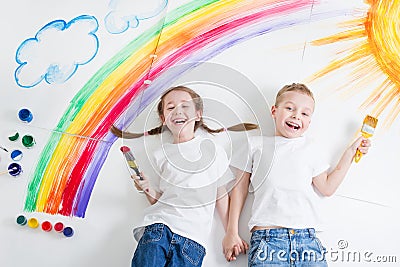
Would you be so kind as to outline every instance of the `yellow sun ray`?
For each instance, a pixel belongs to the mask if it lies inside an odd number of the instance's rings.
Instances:
[[[368,0],[367,3],[370,7],[364,18],[359,18],[347,21],[339,25],[346,29],[339,33],[313,41],[311,44],[317,46],[352,40],[359,40],[352,47],[342,52],[340,56],[330,62],[327,66],[310,77],[310,81],[318,79],[345,66],[352,66],[353,70],[350,74],[351,77],[344,87],[352,86],[349,91],[359,90],[380,79],[384,80],[359,107],[364,108],[372,107],[371,115],[378,118],[384,111],[387,112],[383,126],[389,127],[396,119],[400,112],[400,4],[400,0]]]

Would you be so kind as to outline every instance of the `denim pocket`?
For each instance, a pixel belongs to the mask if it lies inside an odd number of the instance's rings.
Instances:
[[[326,249],[322,244],[319,238],[315,237],[314,240],[316,243],[320,253],[323,254],[325,253]]]
[[[301,254],[301,260],[305,263],[309,264],[309,266],[327,266],[326,264],[326,260],[325,256],[326,252],[326,248],[322,245],[321,241],[316,237],[315,237],[311,239],[304,245],[304,249]]]
[[[182,249],[182,254],[192,265],[196,266],[200,266],[205,255],[205,251],[204,247],[203,247],[194,241],[190,240],[191,239],[186,239],[184,245]]]
[[[316,237],[315,240],[317,243],[319,248],[320,256],[317,260],[319,260],[321,262],[326,262],[326,256],[327,250],[322,244],[319,238]]]
[[[140,240],[139,245],[144,245],[148,243],[160,241],[163,235],[164,225],[160,224],[154,224],[152,225],[146,226],[144,231],[143,235]]]
[[[249,259],[248,257],[249,262],[249,266],[262,262],[266,260],[268,256],[267,245],[267,241],[264,239],[261,239],[257,240],[251,240],[254,242],[251,242],[251,247],[249,253]]]

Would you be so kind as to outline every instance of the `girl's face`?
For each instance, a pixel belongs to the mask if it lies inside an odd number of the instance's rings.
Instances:
[[[191,96],[188,92],[177,90],[173,90],[163,97],[163,114],[161,117],[163,124],[167,126],[172,133],[174,138],[174,143],[184,142],[191,140],[194,136],[194,130],[195,122],[200,120],[201,116],[201,111],[196,111],[195,104]]]
[[[314,100],[310,96],[294,91],[289,91],[282,94],[280,98],[279,103],[271,108],[272,117],[274,118],[276,126],[275,135],[284,137],[289,138],[294,138],[302,136],[304,132],[308,129],[314,109]]]

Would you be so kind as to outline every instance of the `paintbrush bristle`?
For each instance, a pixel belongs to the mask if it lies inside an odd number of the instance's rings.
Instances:
[[[370,134],[372,135],[376,127],[378,120],[378,119],[369,115],[367,115],[364,120],[363,123],[361,131],[365,133]]]
[[[376,128],[376,127],[378,120],[378,119],[369,115],[367,115],[364,120],[364,124],[367,124],[374,128]]]

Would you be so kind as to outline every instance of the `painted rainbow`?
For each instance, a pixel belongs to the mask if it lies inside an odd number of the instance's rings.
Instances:
[[[179,64],[188,63],[188,70],[213,57],[236,44],[269,32],[309,22],[309,11],[316,0],[302,0],[216,1],[193,1],[170,12],[167,17],[139,36],[113,57],[92,76],[75,96],[44,147],[28,186],[24,209],[29,212],[35,211],[68,216],[84,217],[91,194],[98,175],[112,145],[116,139],[109,131],[110,125],[114,123],[121,127],[129,125],[143,109],[160,95],[162,91],[169,87],[176,77],[172,77],[161,86],[145,84],[144,80],[155,80],[168,69]],[[122,122],[122,116],[129,107],[136,110]],[[308,11],[308,16],[294,16],[303,11]],[[81,139],[75,135],[90,137]],[[154,60],[153,54],[158,55]]]

